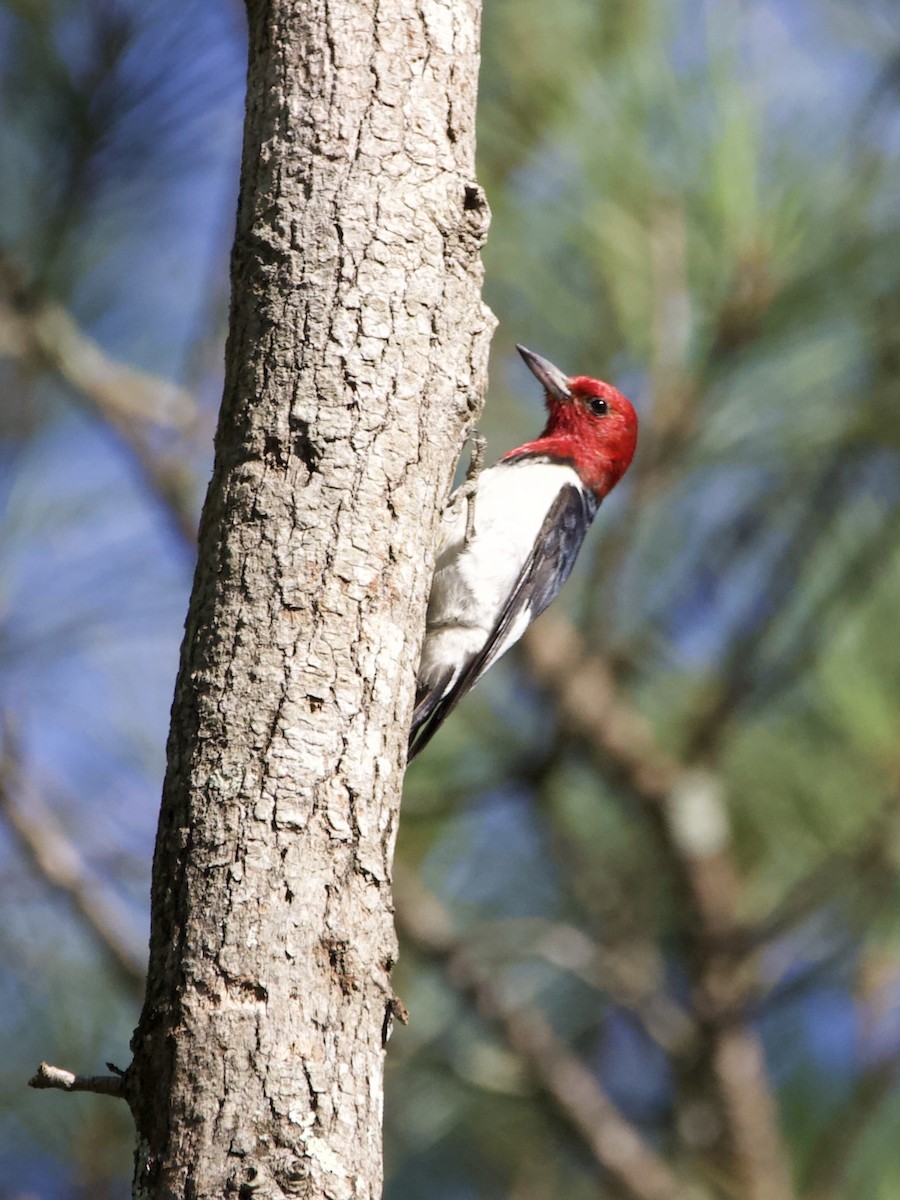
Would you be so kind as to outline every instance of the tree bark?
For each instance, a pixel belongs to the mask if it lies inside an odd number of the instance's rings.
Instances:
[[[479,0],[251,0],[248,96],[224,396],[174,703],[154,868],[149,980],[125,1087],[138,1130],[134,1194],[143,1198],[304,1196],[339,1200],[380,1195],[383,1043],[392,1008],[391,969],[395,956],[390,880],[414,673],[431,570],[433,527],[467,426],[483,392],[491,318],[480,302],[480,251],[489,217],[474,177],[474,117],[478,52]]]

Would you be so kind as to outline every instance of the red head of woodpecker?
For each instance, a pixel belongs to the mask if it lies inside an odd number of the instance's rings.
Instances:
[[[540,437],[511,451],[477,478],[473,501],[459,491],[452,496],[443,517],[436,550],[436,563],[426,620],[426,631],[418,673],[416,701],[410,735],[410,760],[423,748],[458,701],[555,598],[571,571],[585,534],[602,500],[625,473],[634,455],[637,437],[637,417],[629,400],[609,384],[584,376],[569,377],[543,358],[519,345],[519,353],[544,388],[549,419]],[[474,522],[467,531],[467,507],[474,502]]]

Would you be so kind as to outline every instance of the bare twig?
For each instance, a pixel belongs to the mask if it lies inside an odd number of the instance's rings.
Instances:
[[[633,1200],[687,1200],[689,1193],[636,1129],[622,1114],[603,1090],[593,1073],[576,1057],[536,1008],[510,1004],[476,966],[463,943],[457,938],[450,917],[439,901],[410,878],[397,876],[394,893],[397,917],[401,930],[420,951],[441,960],[454,987],[471,996],[479,1012],[497,1024],[508,1043],[541,1086],[572,1129],[579,1135],[600,1167],[611,1175]]]
[[[34,1076],[29,1079],[28,1086],[35,1089],[53,1089],[71,1092],[89,1092],[118,1097],[123,1097],[123,1076],[119,1074],[96,1076],[80,1076],[66,1070],[42,1062]]]

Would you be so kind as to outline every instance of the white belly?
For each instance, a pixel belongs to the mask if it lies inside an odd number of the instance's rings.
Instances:
[[[484,646],[503,610],[523,566],[534,545],[550,507],[566,484],[582,487],[572,467],[533,461],[507,464],[501,463],[480,474],[475,502],[475,533],[469,544],[465,545],[466,501],[462,498],[453,499],[444,515],[439,535],[435,574],[427,614],[426,633],[418,679],[419,686],[432,686],[450,663],[463,665]],[[528,623],[527,612],[499,644],[495,659],[520,638]]]

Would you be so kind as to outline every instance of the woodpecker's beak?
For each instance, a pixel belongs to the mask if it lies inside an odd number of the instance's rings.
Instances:
[[[572,399],[572,394],[565,374],[546,359],[538,355],[521,345],[517,345],[516,348],[531,372],[543,385],[548,395],[559,401],[566,401]]]

